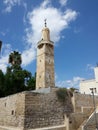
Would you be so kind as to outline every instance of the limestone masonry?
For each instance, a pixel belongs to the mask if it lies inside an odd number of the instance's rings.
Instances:
[[[64,106],[61,102],[60,103],[56,95],[56,89],[54,89],[50,92],[52,93],[43,94],[45,93],[26,92],[24,92],[17,94],[13,95],[3,98],[0,99],[0,126],[14,127],[13,128],[13,130],[14,130],[16,126],[16,128],[20,128],[21,130],[25,128],[26,130],[30,129],[48,127],[55,126],[64,125],[64,111],[65,109],[67,113],[72,112],[72,104],[70,103],[70,109],[69,109],[68,105]],[[69,103],[69,101],[68,100],[67,104]]]
[[[50,39],[50,32],[48,28],[46,27],[44,27],[42,31],[42,37],[40,41],[38,42],[37,49],[37,69],[36,73],[37,71],[36,78],[37,76],[36,81],[36,89],[43,88],[54,87],[55,85],[54,70],[54,44]]]
[[[57,97],[56,92],[58,89],[59,88],[55,88],[50,90],[52,91],[49,93],[45,93],[27,92],[29,91],[16,94],[3,98],[0,99],[0,130],[35,130],[33,129],[40,130],[88,130],[87,127],[91,130],[95,130],[95,125],[94,121],[95,117],[94,116],[93,105],[92,96],[83,94],[75,93],[74,94],[72,98],[67,99],[66,103],[63,103],[59,101]],[[95,97],[96,104],[98,101],[98,97]],[[96,113],[98,113],[98,109],[96,109]],[[92,123],[92,127],[91,125]]]

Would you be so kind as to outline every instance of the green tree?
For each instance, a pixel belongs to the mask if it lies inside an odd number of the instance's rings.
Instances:
[[[0,97],[5,96],[12,94],[16,94],[15,93],[27,90],[34,90],[35,88],[36,76],[32,76],[31,72],[27,71],[28,70],[23,70],[21,67],[22,60],[21,58],[21,54],[18,54],[20,53],[15,51],[9,55],[9,63],[12,65],[7,67],[5,75],[4,75],[2,71],[0,69]]]
[[[8,71],[7,72],[5,75],[4,88],[4,96],[6,96],[12,94],[13,94],[13,80],[12,73]]]
[[[35,77],[32,76],[30,80],[28,81],[28,85],[27,90],[35,90],[36,81]]]
[[[0,72],[0,97],[4,96],[4,89],[3,91],[4,83],[4,75],[1,69]]]

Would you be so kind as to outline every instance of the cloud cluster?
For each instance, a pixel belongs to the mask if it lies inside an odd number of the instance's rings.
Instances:
[[[87,64],[86,67],[86,71],[87,75],[93,78],[94,74],[94,68],[95,66],[91,64]]]
[[[94,66],[91,64],[87,64],[86,70],[88,71],[89,70],[94,70]]]
[[[25,37],[25,48],[22,53],[22,57],[23,65],[25,66],[29,64],[35,59],[36,55],[36,51],[37,43],[41,38],[41,31],[44,26],[44,19],[47,19],[47,26],[49,27],[51,36],[51,40],[55,42],[56,45],[59,41],[61,37],[62,39],[61,32],[64,30],[71,24],[69,23],[73,21],[77,18],[77,14],[79,14],[75,11],[70,9],[65,10],[63,9],[62,11],[62,6],[66,6],[68,0],[59,0],[60,6],[59,8],[54,7],[52,4],[52,0],[45,0],[38,6],[33,8],[33,10],[27,13],[27,15],[27,17],[28,21],[24,20],[26,19],[24,17],[23,20],[25,23],[27,22],[29,23],[28,28],[25,29],[26,34]],[[58,77],[56,74],[56,84],[57,86],[66,87],[79,87],[79,82],[84,79],[80,77],[79,76],[75,77],[71,80],[58,81]],[[4,45],[3,49],[2,47],[3,56],[0,60],[0,69],[2,69],[5,73],[8,60],[8,54],[9,54],[11,50],[11,46],[8,44]],[[19,6],[22,3],[26,11],[27,12],[27,4],[22,1],[24,0],[4,0],[3,2],[6,7],[5,10],[5,12],[9,13],[11,12],[13,7],[17,5]]]
[[[69,9],[65,10],[62,10],[62,6],[61,6],[58,8],[54,7],[51,0],[45,0],[38,6],[33,8],[33,10],[27,13],[27,17],[28,21],[24,21],[28,23],[29,23],[28,28],[25,29],[26,36],[25,34],[24,38],[25,37],[25,48],[22,53],[22,56],[23,66],[27,66],[29,64],[35,59],[36,55],[36,49],[37,43],[41,38],[41,31],[44,26],[44,20],[46,17],[47,21],[47,26],[49,27],[51,36],[51,40],[55,42],[55,43],[59,42],[59,41],[62,36],[61,37],[61,32],[69,26],[70,22],[74,21],[75,20],[77,16],[77,12],[73,10]],[[27,3],[24,3],[23,0],[4,0],[3,2],[6,6],[5,12],[11,12],[13,7],[22,3],[26,10],[27,8]],[[5,54],[0,61],[4,66],[7,64],[8,60],[6,60],[8,57],[8,53],[7,55]],[[62,5],[66,5],[67,1],[68,0],[61,0],[58,2]],[[1,67],[0,67],[0,68],[5,69]],[[10,52],[10,49],[9,50]],[[7,62],[4,62],[5,61]]]
[[[0,60],[0,68],[5,74],[7,65],[8,57],[7,55],[5,56],[1,59]]]
[[[80,81],[84,80],[84,78],[77,76],[75,78],[74,76],[72,80],[70,80],[58,81],[56,82],[56,86],[69,88],[72,87],[79,88],[79,85]]]
[[[4,12],[11,12],[13,7],[17,5],[21,5],[20,4],[22,0],[3,0],[4,5],[5,3],[6,9],[5,7]]]
[[[68,0],[59,0],[59,3],[62,5],[60,6],[65,6],[66,5]]]
[[[50,0],[46,0],[42,2],[39,7],[35,7],[32,11],[28,13],[28,17],[29,23],[30,24],[29,28],[26,29],[26,40],[29,46],[28,50],[25,50],[22,55],[23,61],[23,65],[26,65],[30,63],[35,57],[35,52],[38,40],[42,39],[41,38],[41,31],[44,26],[44,20],[46,17],[47,21],[47,26],[49,27],[51,34],[50,32],[51,37],[51,40],[55,42],[56,43],[60,40],[61,36],[62,35],[60,35],[63,30],[67,28],[68,28],[69,25],[71,21],[75,20],[77,16],[77,12],[70,9],[68,9],[64,11],[62,11],[60,7],[59,9],[55,7],[54,8]],[[64,4],[68,1],[62,0],[59,1],[61,2],[62,1],[63,5]],[[28,57],[29,60],[27,60],[27,55]]]

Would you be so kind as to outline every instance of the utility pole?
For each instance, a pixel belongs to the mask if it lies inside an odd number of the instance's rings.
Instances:
[[[90,88],[93,98],[94,111],[95,120],[96,130],[98,130],[98,125],[97,121],[96,108],[95,100],[94,91],[96,94],[96,88]]]

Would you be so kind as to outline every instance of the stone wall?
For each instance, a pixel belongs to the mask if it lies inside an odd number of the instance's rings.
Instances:
[[[25,105],[25,95],[24,93],[20,93],[18,94],[12,95],[4,98],[0,98],[0,125],[3,126],[10,126],[23,127],[24,123],[24,119]]]
[[[85,108],[83,107],[87,108],[91,108],[92,106],[92,109],[94,105],[93,104],[93,99],[92,95],[81,94],[79,93],[74,93],[74,95],[72,99],[73,104],[74,108],[74,112],[82,112],[82,108]],[[98,104],[98,96],[95,96],[95,102],[97,106]]]
[[[74,113],[70,114],[69,119],[68,117],[69,122],[66,124],[69,126],[67,130],[82,130],[82,126],[84,122],[88,119],[93,112],[94,111],[93,104],[93,99],[92,95],[81,94],[79,93],[74,93],[72,100],[72,101],[74,108]],[[97,107],[98,104],[98,96],[95,96],[95,101]]]
[[[56,91],[59,90],[55,88],[51,88],[49,93],[38,93],[29,91],[20,93],[3,98],[0,99],[0,126],[7,126],[15,128],[16,127],[21,128],[21,130],[24,128],[25,128],[25,130],[33,129],[37,128],[36,129],[49,127],[53,127],[57,126],[64,125],[66,126],[66,130],[76,130],[82,124],[84,120],[88,118],[93,110],[93,100],[91,95],[87,95],[78,93],[73,94],[72,103],[70,98],[66,100],[66,103],[63,103],[57,99]],[[96,105],[98,105],[98,98],[97,96],[95,97]],[[71,112],[73,112],[73,108],[74,106],[74,113]],[[65,114],[66,116],[68,118],[65,118]]]
[[[70,111],[71,113],[72,111],[72,104],[70,103],[68,101],[66,105],[65,105],[60,102],[57,97],[55,91],[50,92],[52,93],[45,94],[41,94],[29,92],[27,92],[25,96],[26,96],[25,105],[26,105],[25,108],[25,128],[40,128],[50,126],[56,126],[64,124],[64,113],[66,110],[66,113]],[[70,108],[69,105],[69,103],[70,104]]]
[[[57,97],[56,92],[57,89],[55,88],[49,93],[44,93],[28,92],[30,91],[20,93],[3,98],[0,99],[0,125],[3,126],[11,126],[15,127],[24,128],[27,130],[29,129],[50,127],[55,126],[64,125],[64,124],[69,128],[65,130],[73,130],[79,127],[81,124],[87,117],[84,116],[88,116],[89,118],[89,113],[91,112],[91,108],[93,108],[93,104],[92,97],[91,95],[79,94],[78,93],[73,95],[72,101],[71,103],[71,99],[69,99],[64,103],[60,102]],[[66,112],[66,116],[70,119],[66,120],[64,115]],[[95,99],[96,101],[96,105],[98,102],[98,97],[96,97]],[[71,114],[73,110],[73,106],[74,106],[74,112],[75,113]],[[69,123],[69,127],[68,125]]]
[[[0,99],[0,126],[5,126],[23,128],[21,129],[25,128],[26,130],[30,129],[48,127],[64,125],[64,113],[68,113],[72,112],[72,105],[71,100],[67,100],[65,104],[58,100],[56,93],[56,90],[58,89],[51,89],[53,90],[49,93],[42,93],[28,92],[30,91],[20,93],[18,94],[13,95],[3,98]]]

